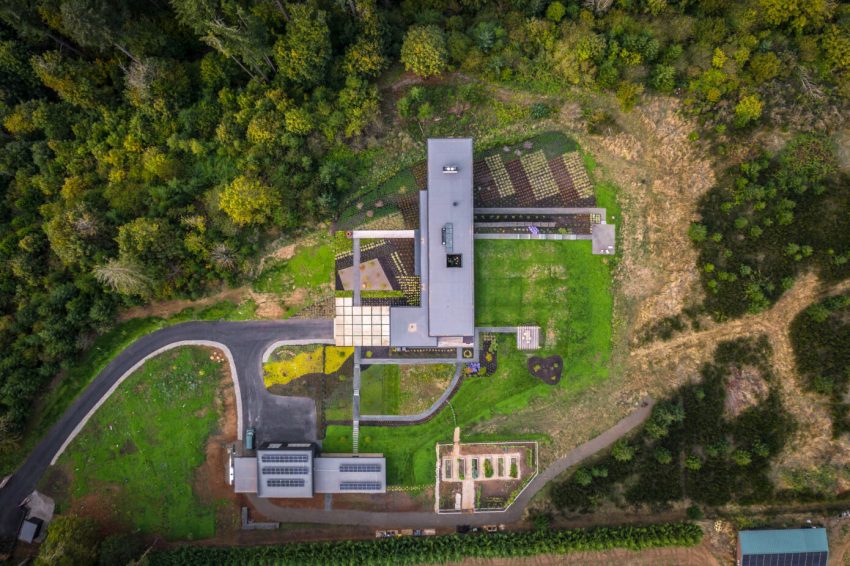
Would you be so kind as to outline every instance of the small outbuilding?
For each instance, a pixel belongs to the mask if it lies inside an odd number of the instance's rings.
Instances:
[[[20,530],[19,537],[18,537],[20,541],[30,544],[34,542],[42,532],[43,522],[39,517],[28,517],[23,523]]]
[[[822,528],[805,528],[801,529],[753,530],[739,532],[738,541],[738,566],[827,566],[829,553],[826,529]]]

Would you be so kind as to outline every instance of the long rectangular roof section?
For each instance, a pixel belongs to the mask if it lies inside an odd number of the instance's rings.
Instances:
[[[739,538],[742,554],[764,555],[777,554],[828,553],[828,542],[825,528],[804,528],[798,529],[760,530],[740,531]]]
[[[471,138],[459,139],[428,139],[428,175],[427,182],[428,226],[427,240],[429,280],[428,301],[429,330],[430,336],[472,336],[474,332],[474,263],[473,240],[473,143]]]

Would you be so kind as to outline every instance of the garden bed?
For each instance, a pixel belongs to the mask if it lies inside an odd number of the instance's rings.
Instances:
[[[563,360],[561,356],[557,355],[546,357],[533,356],[528,359],[527,366],[532,375],[548,385],[556,385],[560,382],[563,370]]]

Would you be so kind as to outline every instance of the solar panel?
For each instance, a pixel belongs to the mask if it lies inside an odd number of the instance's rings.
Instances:
[[[261,471],[263,475],[305,475],[309,473],[309,467],[284,467],[272,466],[270,467],[263,467]]]
[[[303,454],[265,454],[261,456],[261,463],[304,463],[308,462],[308,456]]]
[[[266,485],[269,487],[305,487],[305,479],[292,479],[274,478],[266,480]]]
[[[339,469],[340,472],[381,472],[381,464],[369,464],[340,464]]]
[[[800,552],[797,553],[757,554],[742,555],[741,566],[827,566],[827,552]]]
[[[350,482],[344,481],[340,483],[340,491],[377,491],[381,489],[381,482]]]

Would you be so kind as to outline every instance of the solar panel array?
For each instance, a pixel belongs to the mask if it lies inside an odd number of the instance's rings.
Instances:
[[[742,556],[741,566],[827,566],[827,552],[801,552],[799,553],[765,554],[754,554]]]
[[[309,467],[300,467],[296,466],[292,467],[280,467],[274,466],[272,467],[262,467],[262,474],[267,475],[305,475],[309,473]]]
[[[268,487],[305,487],[305,480],[303,479],[275,478],[265,480]]]
[[[304,454],[264,454],[261,458],[262,463],[308,463],[308,455]]]
[[[340,472],[381,472],[381,464],[340,464],[339,469]]]
[[[340,483],[340,491],[379,491],[381,488],[381,482],[352,482],[344,481]]]

